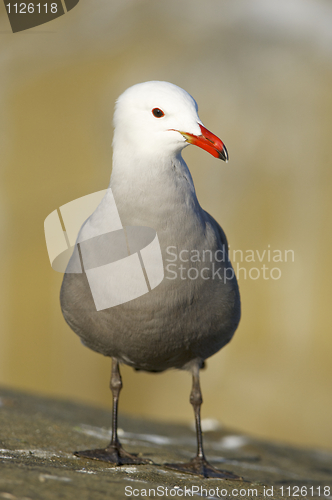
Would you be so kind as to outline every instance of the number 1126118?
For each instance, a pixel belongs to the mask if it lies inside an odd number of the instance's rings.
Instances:
[[[57,13],[58,8],[57,3],[51,3],[50,5],[47,3],[44,4],[42,3],[35,4],[31,3],[16,3],[12,5],[10,3],[6,5],[8,10],[8,14],[14,13],[18,14],[41,13],[53,13],[53,14]]]

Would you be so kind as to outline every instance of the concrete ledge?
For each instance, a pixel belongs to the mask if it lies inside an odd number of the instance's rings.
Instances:
[[[206,479],[170,471],[161,465],[166,462],[188,461],[195,453],[195,434],[189,427],[137,420],[120,415],[121,439],[127,450],[150,458],[158,465],[113,467],[106,463],[73,457],[72,452],[76,450],[106,446],[110,439],[111,412],[97,408],[0,389],[0,499],[19,500],[89,499],[94,500],[154,497],[153,490],[156,498],[180,498],[173,488],[177,485],[190,498],[190,489],[194,486],[196,495],[211,498],[301,498],[301,491],[297,491],[296,487],[307,487],[302,492],[306,498],[332,498],[332,453],[296,448],[260,441],[226,429],[204,432],[206,455],[214,466],[231,471],[243,477],[246,481],[233,481]],[[330,494],[326,489],[324,494],[324,487],[330,487]]]

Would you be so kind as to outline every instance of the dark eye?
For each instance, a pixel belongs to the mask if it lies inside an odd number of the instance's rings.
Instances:
[[[157,118],[160,118],[164,116],[164,112],[160,109],[158,108],[154,108],[152,111],[153,115]]]

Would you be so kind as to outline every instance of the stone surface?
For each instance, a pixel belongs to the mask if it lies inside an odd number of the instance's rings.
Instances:
[[[260,441],[233,431],[223,429],[206,431],[204,437],[207,457],[214,466],[231,471],[243,477],[243,481],[209,479],[173,472],[164,468],[162,463],[186,461],[195,454],[195,433],[189,427],[137,420],[120,415],[120,437],[127,450],[152,459],[155,465],[113,467],[106,463],[74,457],[72,451],[104,446],[109,443],[111,415],[108,411],[65,401],[44,398],[0,389],[0,499],[16,500],[91,499],[95,500],[150,497],[179,498],[182,493],[189,497],[193,486],[196,495],[211,498],[302,498],[332,498],[332,453],[320,451],[301,449]],[[180,487],[176,496],[174,487]],[[302,493],[295,487],[303,487]]]

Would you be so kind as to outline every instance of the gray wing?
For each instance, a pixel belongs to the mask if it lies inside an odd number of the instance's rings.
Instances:
[[[224,248],[228,257],[228,242],[225,234],[223,230],[216,220],[207,212],[204,209],[203,212],[205,216],[206,221],[210,223],[214,230],[219,240],[220,246],[220,247]]]

